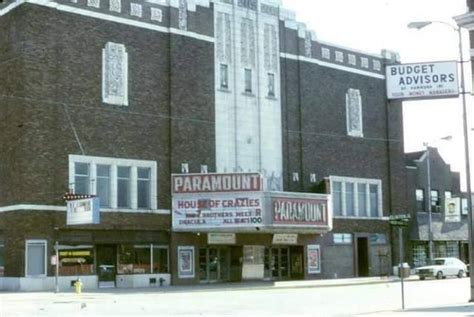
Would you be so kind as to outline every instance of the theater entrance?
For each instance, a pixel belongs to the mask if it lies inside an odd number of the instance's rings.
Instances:
[[[276,247],[271,247],[265,248],[265,279],[279,280],[300,279],[304,278],[303,251],[303,247],[299,246],[280,246]]]
[[[225,282],[230,281],[230,265],[231,261],[230,252],[230,248],[226,247],[211,247],[209,248],[200,248],[199,253],[199,257],[200,281],[204,283]]]

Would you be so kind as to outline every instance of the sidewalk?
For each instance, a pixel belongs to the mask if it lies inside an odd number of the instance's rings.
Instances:
[[[125,294],[157,292],[161,293],[176,292],[211,292],[252,290],[275,289],[319,288],[326,287],[338,287],[362,285],[391,283],[400,282],[400,278],[392,276],[390,277],[377,277],[357,278],[337,279],[315,280],[289,281],[263,281],[247,282],[225,283],[219,283],[203,284],[184,286],[171,286],[143,288],[109,288],[89,290],[82,291],[89,294],[96,293],[110,293]],[[404,279],[406,282],[418,280],[418,276],[413,276]],[[72,288],[65,290],[60,290],[61,293],[71,293],[75,290]]]
[[[430,307],[418,308],[394,311],[382,312],[375,312],[366,314],[356,315],[360,317],[364,316],[368,317],[375,316],[380,317],[384,317],[405,316],[403,317],[416,316],[418,317],[423,316],[453,316],[458,317],[463,316],[470,317],[474,316],[474,303],[467,303],[463,304],[451,305],[446,306]]]

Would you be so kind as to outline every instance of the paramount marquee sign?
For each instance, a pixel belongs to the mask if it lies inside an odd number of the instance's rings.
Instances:
[[[457,62],[453,61],[446,61],[444,62],[437,62],[410,64],[406,64],[386,65],[386,72],[387,99],[425,99],[438,98],[455,97],[459,95],[458,72]]]
[[[288,225],[286,224],[295,225],[328,225],[328,209],[327,200],[305,199],[283,198],[272,198],[273,223],[277,225]]]
[[[332,228],[332,214],[329,202],[328,195],[301,193],[265,192],[261,175],[256,173],[238,173],[234,174],[177,174],[172,176],[172,222],[173,230],[180,231],[200,232],[205,231],[228,231],[232,232],[247,231],[255,232],[255,230],[280,232],[282,230],[292,230],[296,232],[301,228],[311,232],[326,232]]]
[[[173,194],[193,193],[216,192],[235,192],[262,191],[262,178],[260,174],[256,173],[243,173],[241,174],[194,174],[174,175],[172,176],[173,182]]]

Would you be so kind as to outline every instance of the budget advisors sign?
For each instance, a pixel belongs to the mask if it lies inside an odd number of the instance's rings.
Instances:
[[[444,97],[454,97],[459,95],[459,89],[457,71],[457,62],[453,61],[448,61],[444,62],[440,62],[409,64],[387,65],[386,70],[387,99],[426,99]]]

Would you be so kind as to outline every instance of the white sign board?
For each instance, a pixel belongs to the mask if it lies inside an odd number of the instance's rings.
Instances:
[[[461,199],[459,198],[446,198],[445,201],[445,222],[460,222],[461,220]]]
[[[281,245],[295,245],[297,244],[298,234],[274,234],[272,243],[274,244]]]
[[[213,193],[196,195],[190,194],[177,194],[173,195],[173,208],[172,219],[173,229],[183,230],[220,229],[254,227],[262,226],[263,222],[263,197],[261,193],[254,193],[246,192],[234,193]]]
[[[208,243],[209,245],[213,244],[215,245],[217,244],[232,245],[236,244],[236,234],[234,233],[208,233]]]
[[[454,97],[459,95],[459,88],[457,71],[458,67],[456,61],[447,61],[443,62],[436,62],[426,63],[408,64],[386,65],[387,99],[426,99],[444,97]]]
[[[98,196],[93,198],[84,199],[76,200],[71,200],[67,202],[67,225],[93,224],[99,224],[100,222],[99,200]]]

